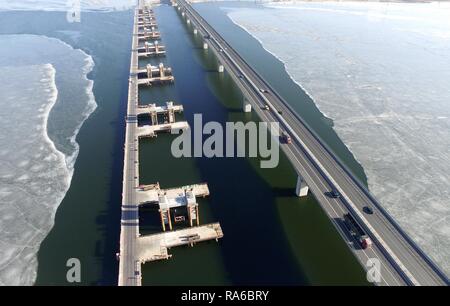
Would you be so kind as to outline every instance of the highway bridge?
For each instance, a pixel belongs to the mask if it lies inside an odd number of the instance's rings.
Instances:
[[[367,189],[352,174],[288,104],[198,13],[186,0],[173,0],[188,27],[197,35],[201,35],[204,41],[204,48],[214,52],[219,62],[219,71],[225,68],[241,90],[246,100],[264,122],[279,122],[281,129],[289,134],[292,140],[290,144],[282,144],[281,148],[289,159],[298,175],[298,188],[306,184],[361,264],[368,272],[373,271],[368,264],[369,259],[378,260],[381,268],[380,280],[376,285],[448,285],[449,281],[447,277],[417,245],[408,236],[380,205]],[[373,241],[372,248],[363,249],[351,237],[343,225],[342,218],[345,213],[350,213],[358,222]],[[340,196],[336,198],[328,196],[331,190],[337,190]],[[367,206],[373,210],[373,214],[366,214],[362,209]],[[330,257],[334,253],[330,249]]]

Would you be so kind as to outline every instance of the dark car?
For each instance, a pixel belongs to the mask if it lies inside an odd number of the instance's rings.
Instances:
[[[281,116],[282,115],[282,111],[280,110],[278,110],[278,112]]]
[[[363,210],[366,214],[370,214],[370,215],[374,213],[373,209],[372,208],[368,206],[364,206],[363,209]]]
[[[333,189],[333,190],[329,192],[329,196],[332,198],[339,198],[340,196],[339,192],[337,190]]]

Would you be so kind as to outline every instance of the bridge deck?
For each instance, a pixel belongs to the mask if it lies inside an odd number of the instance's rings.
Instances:
[[[139,127],[136,129],[136,133],[137,137],[141,138],[146,137],[156,137],[157,133],[162,132],[167,132],[185,130],[189,128],[188,122],[184,121],[179,121],[181,122],[167,123],[155,125],[146,125]]]
[[[140,57],[150,57],[163,56],[167,53],[166,52],[163,48],[162,50],[155,51],[155,50],[147,52],[139,52],[138,55]]]
[[[223,237],[223,233],[219,222],[210,224],[172,231],[148,235],[139,237],[137,243],[137,254],[140,262],[142,263],[169,258],[172,255],[169,255],[167,249],[174,247],[185,245],[192,245],[198,242],[213,240],[217,240]]]
[[[139,34],[138,37],[139,40],[145,40],[152,39],[154,40],[159,39],[161,38],[160,34],[156,32],[152,32],[152,34]]]
[[[166,189],[160,189],[158,184],[140,186],[137,192],[137,198],[140,205],[147,203],[157,203],[160,196],[166,196],[169,203],[178,203],[173,205],[170,207],[182,206],[187,204],[186,197],[186,192],[191,191],[195,197],[205,197],[209,195],[209,190],[207,184],[203,183],[204,184],[200,184],[190,185],[181,187]]]
[[[158,114],[162,114],[168,112],[168,108],[169,108],[167,105],[163,106],[157,106],[154,104],[143,105],[141,104],[136,111],[136,114],[139,115],[149,114],[153,112],[155,112]],[[170,108],[175,112],[182,112],[183,110],[183,106],[181,105],[174,105]]]

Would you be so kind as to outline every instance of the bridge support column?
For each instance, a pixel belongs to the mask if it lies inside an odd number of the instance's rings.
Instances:
[[[207,50],[208,49],[208,45],[205,41],[205,43],[203,43],[203,49]]]
[[[245,99],[244,98],[243,106],[243,110],[246,114],[247,113],[251,112],[252,108],[251,104]]]
[[[198,32],[198,30],[196,28],[193,30],[193,32],[196,36]]]
[[[223,73],[224,71],[224,66],[220,64],[218,68],[218,72]]]
[[[171,215],[170,212],[170,208],[168,208],[167,211],[168,222],[170,230],[174,229],[172,227]]]
[[[301,176],[302,175],[298,175],[296,186],[296,190],[295,192],[297,196],[302,197],[307,196],[309,189],[309,188],[304,180]]]
[[[187,19],[187,23],[189,26],[190,22],[190,19]]]
[[[159,210],[160,214],[161,222],[163,231],[166,231],[165,224],[165,217],[164,213],[161,209]]]
[[[184,17],[185,16],[185,12],[182,12],[182,16]]]
[[[191,205],[187,205],[187,210],[189,222],[191,227],[193,226],[192,208]]]
[[[168,122],[170,123],[174,123],[175,121],[175,112],[173,108],[173,102],[166,102],[167,110],[167,114]]]
[[[199,212],[199,207],[197,203],[196,208],[196,221],[198,227],[200,225]]]
[[[150,114],[152,125],[156,125],[158,124],[158,120],[157,113],[156,111],[152,111]]]

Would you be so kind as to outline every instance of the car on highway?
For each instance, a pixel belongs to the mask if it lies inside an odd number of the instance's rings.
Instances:
[[[374,212],[372,208],[368,206],[364,206],[363,209],[363,211],[367,214],[372,215]]]
[[[281,116],[283,113],[281,110],[278,110],[278,112]]]
[[[260,92],[264,93],[268,93],[268,91],[266,89],[262,88],[260,88]]]
[[[240,74],[237,76],[241,79],[243,79],[243,76],[244,75]]]
[[[263,106],[264,111],[265,110],[269,110],[269,104],[268,106],[267,104]]]
[[[340,196],[339,192],[335,189],[334,189],[329,192],[329,196],[332,198],[340,198]]]

